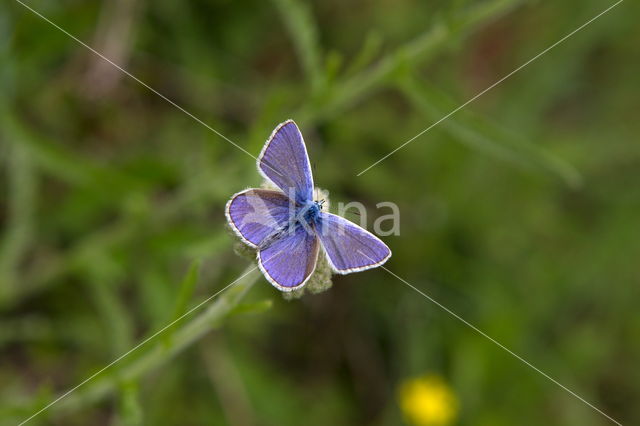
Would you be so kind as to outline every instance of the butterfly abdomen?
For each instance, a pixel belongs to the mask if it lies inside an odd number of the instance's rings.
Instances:
[[[282,238],[287,236],[294,235],[299,227],[303,225],[298,221],[299,220],[294,219],[287,223],[267,236],[262,241],[258,246],[259,249],[263,250],[267,248]]]
[[[259,246],[260,249],[265,249],[283,237],[289,235],[294,235],[301,226],[309,233],[313,233],[312,229],[316,226],[319,220],[322,207],[320,203],[316,202],[311,202],[300,209],[291,221],[281,227],[263,239]]]

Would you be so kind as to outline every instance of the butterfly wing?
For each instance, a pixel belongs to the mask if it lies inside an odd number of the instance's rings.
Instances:
[[[294,232],[287,233],[264,249],[258,251],[258,261],[260,269],[271,284],[280,290],[287,292],[302,287],[307,281],[315,269],[319,251],[319,242],[317,236],[313,233],[308,233],[303,226],[298,226]]]
[[[339,216],[329,213],[321,212],[317,229],[317,234],[328,256],[330,264],[337,273],[344,274],[361,271],[379,266],[386,262],[391,257],[391,252],[384,242],[366,230]]]
[[[292,209],[291,202],[285,195],[278,191],[261,189],[248,189],[234,195],[226,205],[226,215],[228,222],[236,234],[247,244],[256,248],[265,238],[281,228],[288,223]]]
[[[265,178],[271,181],[293,199],[301,204],[312,199],[313,193],[313,178],[307,152],[302,135],[295,122],[289,120],[277,126],[266,143],[258,159],[258,169]]]

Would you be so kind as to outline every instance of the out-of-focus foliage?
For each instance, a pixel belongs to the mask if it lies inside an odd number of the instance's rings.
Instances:
[[[242,1],[65,1],[25,0],[27,4],[99,51],[251,153],[257,154],[274,125],[291,117],[301,125],[315,168],[316,183],[331,191],[332,202],[358,200],[370,207],[370,225],[379,201],[393,201],[401,207],[401,236],[385,238],[395,254],[386,266],[624,424],[640,423],[640,316],[639,229],[640,197],[639,4],[627,0],[464,109],[361,176],[355,175],[609,6],[601,0],[549,2],[510,0]],[[252,158],[90,52],[14,0],[0,3],[0,424],[16,424],[238,278],[249,262],[235,255],[222,212],[227,198],[239,189],[260,184]],[[255,272],[69,397],[32,420],[32,424],[396,425],[404,421],[397,390],[409,378],[435,373],[449,385],[456,399],[459,425],[599,425],[608,420],[380,269],[335,279],[331,291],[287,302]]]

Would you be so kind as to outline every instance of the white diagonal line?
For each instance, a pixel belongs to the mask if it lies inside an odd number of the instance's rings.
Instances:
[[[577,33],[624,1],[620,0],[615,3],[591,19],[544,50],[517,68],[458,107],[425,129],[366,168],[356,175],[360,176],[398,151],[422,135],[450,117],[476,100],[527,66]]]
[[[384,270],[427,299],[452,316],[511,355],[526,365],[576,398],[614,423],[621,426],[622,424],[567,387],[543,371],[490,336],[457,314],[399,276],[384,266],[379,266]],[[358,251],[363,255],[373,260],[359,249]]]
[[[255,159],[256,157],[236,143],[184,108],[144,82],[102,54],[49,19],[20,0],[14,0],[18,3],[72,39],[102,59],[107,62],[132,79],[144,87],[172,105],[199,123],[243,152]]]
[[[18,426],[22,426],[37,416],[65,398],[82,386],[86,384],[105,371],[132,353],[180,321],[184,318],[200,308],[204,305],[212,300],[221,293],[258,268],[258,266],[255,266],[235,280],[223,288],[195,306],[188,311],[165,326],[120,356],[104,367],[61,395],[57,398],[42,408],[20,423]]]

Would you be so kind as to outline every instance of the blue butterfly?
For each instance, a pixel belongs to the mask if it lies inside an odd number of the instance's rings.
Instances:
[[[266,180],[282,190],[257,189],[253,188],[234,194],[226,206],[226,217],[231,227],[244,243],[256,249],[259,267],[268,281],[279,290],[287,292],[303,287],[315,270],[321,246],[326,255],[330,265],[336,273],[347,274],[380,266],[390,258],[392,252],[381,240],[364,229],[339,216],[323,211],[323,201],[313,199],[314,184],[309,159],[301,132],[291,119],[277,126],[266,143],[257,161],[258,170]]]

